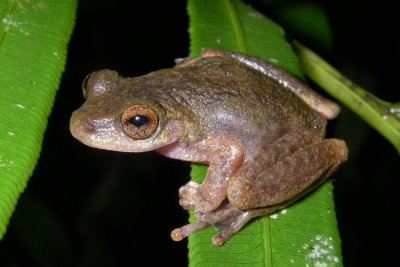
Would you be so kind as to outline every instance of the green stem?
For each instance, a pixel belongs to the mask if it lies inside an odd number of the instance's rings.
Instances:
[[[334,68],[312,51],[295,41],[294,45],[298,52],[299,60],[302,65],[304,73],[312,80],[324,89],[331,95],[343,103],[375,129],[383,136],[394,145],[400,154],[400,103],[392,103],[384,101],[354,83]]]

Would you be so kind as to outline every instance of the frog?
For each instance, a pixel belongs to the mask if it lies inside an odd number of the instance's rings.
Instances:
[[[173,230],[170,238],[179,242],[196,231],[213,225],[217,230],[210,240],[216,246],[222,245],[254,218],[274,213],[292,204],[323,183],[348,158],[348,148],[343,140],[325,137],[327,121],[336,117],[341,110],[337,104],[315,92],[306,84],[282,69],[255,56],[208,47],[197,57],[177,59],[175,67],[158,70],[138,77],[122,77],[115,71],[105,69],[92,72],[83,81],[84,104],[71,114],[70,131],[75,138],[89,146],[102,149],[125,152],[140,152],[155,151],[169,158],[208,165],[207,173],[202,183],[191,181],[179,188],[179,203],[185,210],[194,212],[196,220]]]

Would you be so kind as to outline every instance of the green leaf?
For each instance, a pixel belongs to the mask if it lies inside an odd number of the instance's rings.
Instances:
[[[50,0],[32,0],[28,1],[8,0],[0,2],[0,112],[1,116],[0,125],[0,239],[4,234],[10,217],[20,194],[24,189],[38,159],[42,141],[47,122],[65,63],[68,43],[74,23],[77,1],[73,0],[54,1]]]
[[[394,103],[384,101],[362,88],[347,78],[342,74],[313,52],[300,44],[296,42],[296,47],[299,53],[299,57],[305,72],[313,81],[323,88],[334,97],[342,102],[374,128],[383,136],[392,143],[400,154],[400,102]]]
[[[261,57],[270,62],[279,66],[298,77],[303,77],[297,58],[290,46],[284,38],[284,33],[283,29],[257,11],[245,5],[239,1],[213,1],[207,0],[200,3],[190,0],[188,3],[188,10],[190,18],[190,25],[189,30],[191,42],[190,52],[190,56],[194,57],[198,55],[202,48],[209,47],[219,48],[244,53]],[[265,39],[258,35],[263,32]]]
[[[214,247],[211,242],[211,238],[216,230],[209,228],[195,233],[189,237],[189,254],[190,266],[321,266],[342,266],[340,239],[336,223],[331,183],[327,182],[307,196],[293,205],[275,214],[256,219],[231,238],[221,247]],[[190,20],[190,26],[189,30],[191,39],[190,56],[196,56],[203,47],[214,47],[246,53],[261,57],[270,62],[276,64],[300,77],[302,74],[296,57],[289,44],[285,41],[283,29],[257,11],[239,1],[219,0],[191,0],[187,3]],[[201,182],[205,175],[206,165],[193,165],[191,174],[194,181]]]

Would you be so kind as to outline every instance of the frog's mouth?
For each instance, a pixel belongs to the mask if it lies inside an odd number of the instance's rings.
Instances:
[[[121,127],[115,120],[106,118],[95,120],[80,120],[74,118],[75,112],[74,112],[71,118],[70,125],[70,130],[73,136],[78,140],[88,146],[101,149],[124,152],[144,152],[156,150],[160,148],[177,142],[183,135],[184,129],[181,123],[177,120],[169,120],[164,126],[160,125],[159,129],[150,137],[146,139],[140,140],[135,139],[126,134]]]

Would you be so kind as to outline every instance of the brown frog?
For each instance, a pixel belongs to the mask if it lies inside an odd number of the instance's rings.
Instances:
[[[70,126],[73,136],[87,145],[104,149],[128,152],[156,151],[167,157],[188,161],[209,164],[208,172],[202,184],[190,181],[179,190],[180,203],[185,210],[194,210],[197,221],[174,230],[171,235],[174,240],[179,241],[201,228],[213,225],[217,227],[218,233],[211,239],[215,245],[222,245],[224,241],[238,231],[252,218],[272,213],[287,206],[323,182],[347,157],[347,147],[343,141],[336,139],[324,139],[327,120],[335,117],[339,112],[339,107],[334,103],[322,97],[292,76],[280,69],[258,58],[242,54],[214,49],[205,49],[199,57],[178,60],[174,68],[156,71],[140,77],[122,78],[116,72],[109,70],[96,71],[87,76],[83,84],[86,103],[72,114]]]

